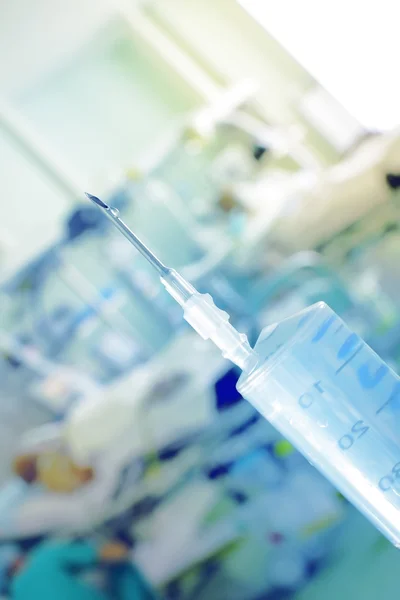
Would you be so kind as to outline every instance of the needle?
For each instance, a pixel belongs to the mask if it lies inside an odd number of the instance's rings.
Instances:
[[[135,247],[148,261],[158,272],[160,276],[168,275],[170,269],[163,264],[140,239],[132,231],[119,217],[119,213],[118,209],[111,207],[97,197],[89,193],[85,193],[88,199],[98,206],[113,223],[118,229]]]

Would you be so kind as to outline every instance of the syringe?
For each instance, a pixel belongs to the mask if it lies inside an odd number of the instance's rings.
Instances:
[[[105,203],[96,196],[86,193],[87,197],[100,208],[116,227],[158,272],[161,281],[168,292],[183,308],[183,317],[203,339],[210,339],[222,352],[223,356],[231,361],[243,370],[250,371],[257,362],[257,357],[250,346],[246,335],[237,331],[229,322],[229,315],[216,306],[211,295],[200,293],[175,270],[164,265],[144,243],[130,229],[119,216],[119,211]]]
[[[211,339],[222,351],[223,355],[242,369],[242,374],[237,384],[238,391],[323,473],[350,501],[364,513],[387,538],[400,548],[400,378],[325,304],[320,302],[297,314],[274,325],[267,326],[261,333],[253,351],[245,335],[238,333],[229,322],[229,316],[215,306],[210,295],[200,293],[174,270],[163,265],[118,216],[118,212],[94,196],[87,196],[100,207],[114,224],[157,270],[166,289],[183,308],[185,320],[205,339]]]

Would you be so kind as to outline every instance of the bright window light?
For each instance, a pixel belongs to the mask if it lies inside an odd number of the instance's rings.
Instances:
[[[305,69],[363,126],[368,129],[387,130],[400,125],[399,37],[398,30],[397,4],[392,0],[337,0],[328,2],[321,0],[237,0],[277,41],[282,44]]]

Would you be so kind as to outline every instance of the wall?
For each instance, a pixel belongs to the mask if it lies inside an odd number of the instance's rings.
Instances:
[[[77,52],[107,20],[112,11],[112,3],[108,0],[45,0],[0,0],[0,71],[1,93],[7,96],[20,92],[34,84],[44,75],[70,58],[72,52]]]
[[[117,18],[101,30],[91,44],[87,46],[63,68],[59,69],[15,99],[17,107],[36,127],[57,151],[65,162],[73,167],[93,187],[97,187],[98,193],[123,169],[131,166],[152,148],[156,140],[165,134],[199,102],[197,96],[185,85],[139,40],[132,36],[128,26]]]
[[[61,218],[70,206],[70,200],[53,181],[43,175],[21,151],[17,144],[0,129],[0,203],[1,209],[0,232],[0,273],[4,276],[16,269],[23,262],[29,259],[36,250],[45,248],[53,242],[61,230]]]

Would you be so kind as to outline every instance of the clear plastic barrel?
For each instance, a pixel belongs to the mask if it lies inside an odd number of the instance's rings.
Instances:
[[[319,303],[290,318],[263,330],[255,347],[260,363],[249,373],[243,373],[238,383],[238,390],[248,400],[289,440],[396,546],[400,546],[400,379],[359,336],[352,332],[336,314],[324,303]]]

